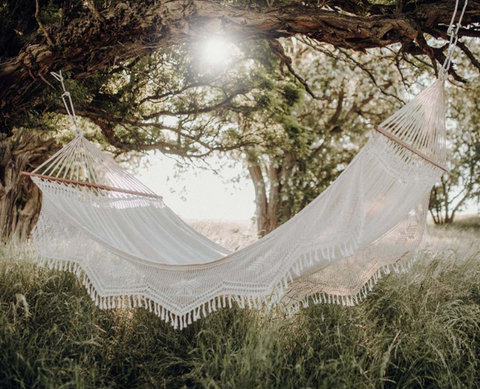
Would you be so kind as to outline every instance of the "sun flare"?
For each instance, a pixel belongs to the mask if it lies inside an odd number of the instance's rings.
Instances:
[[[209,65],[216,67],[218,67],[226,64],[231,56],[231,44],[226,40],[219,37],[210,37],[202,42],[201,49],[201,55],[204,62]]]

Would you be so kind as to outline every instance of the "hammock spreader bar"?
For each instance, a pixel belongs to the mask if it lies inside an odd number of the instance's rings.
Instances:
[[[376,125],[375,124],[374,128],[376,131],[407,149],[413,153],[417,155],[426,161],[446,172],[450,171],[444,166],[435,161],[423,153],[416,149],[412,147],[402,140],[391,133],[387,131]]]
[[[80,181],[65,179],[49,176],[38,174],[26,172],[21,172],[20,176],[31,177],[36,177],[45,180],[60,182],[70,184],[103,190],[104,190],[129,194],[145,197],[160,199],[164,198],[155,194],[148,193],[135,191],[119,188],[102,185],[94,184]]]

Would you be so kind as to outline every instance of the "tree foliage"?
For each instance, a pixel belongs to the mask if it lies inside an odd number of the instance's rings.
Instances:
[[[42,103],[38,96],[40,90],[52,87],[47,78],[49,71],[71,70],[77,80],[85,80],[106,69],[126,66],[149,54],[214,35],[226,36],[236,42],[260,39],[274,40],[299,34],[318,42],[330,43],[336,47],[362,51],[370,48],[387,46],[396,43],[401,45],[400,55],[427,56],[435,66],[445,58],[445,47],[428,45],[428,35],[447,40],[446,30],[454,8],[454,1],[446,0],[433,2],[426,0],[412,2],[401,0],[393,2],[330,0],[326,2],[258,1],[183,0],[159,1],[81,0],[2,0],[0,7],[2,60],[0,64],[0,125],[3,131],[23,124],[24,113],[34,110],[41,111]],[[464,20],[469,29],[460,29],[461,36],[479,36],[480,0],[471,0]],[[479,64],[466,46],[461,49],[471,57],[472,63],[480,68]],[[288,59],[282,56],[281,50],[274,50],[288,66]]]

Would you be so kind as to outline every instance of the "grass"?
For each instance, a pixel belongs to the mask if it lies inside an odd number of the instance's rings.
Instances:
[[[11,244],[0,248],[0,388],[323,388],[480,388],[480,250],[478,230],[431,229],[420,259],[409,273],[390,275],[381,279],[365,302],[355,307],[324,305],[311,307],[291,316],[285,316],[278,311],[221,310],[181,331],[175,331],[152,314],[140,309],[109,311],[98,310],[72,274],[40,268],[31,262],[28,246]]]
[[[476,229],[480,229],[480,217],[479,217],[475,215],[459,215],[457,216],[456,217],[455,222],[451,227],[458,229],[466,230],[470,229],[474,230]]]
[[[230,250],[234,251],[244,247],[252,243],[257,240],[257,231],[255,223],[252,220],[248,221],[217,221],[213,220],[209,221],[192,219],[187,221],[189,225],[202,234],[208,237],[222,246]]]

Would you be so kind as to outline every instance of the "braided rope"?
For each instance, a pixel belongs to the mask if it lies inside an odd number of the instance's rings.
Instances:
[[[74,130],[75,136],[82,136],[83,132],[77,123],[75,110],[71,96],[70,92],[67,91],[64,83],[64,79],[60,70],[59,73],[51,72],[52,76],[60,82],[64,93],[63,93],[61,97],[67,112],[74,126]]]
[[[459,38],[458,33],[468,4],[468,0],[465,0],[458,22],[455,27],[455,19],[458,11],[459,5],[460,0],[456,0],[455,8],[453,13],[447,33],[450,37],[449,44],[446,57],[439,74],[439,79],[445,80],[448,74],[448,71],[450,68],[454,51],[456,47]]]

